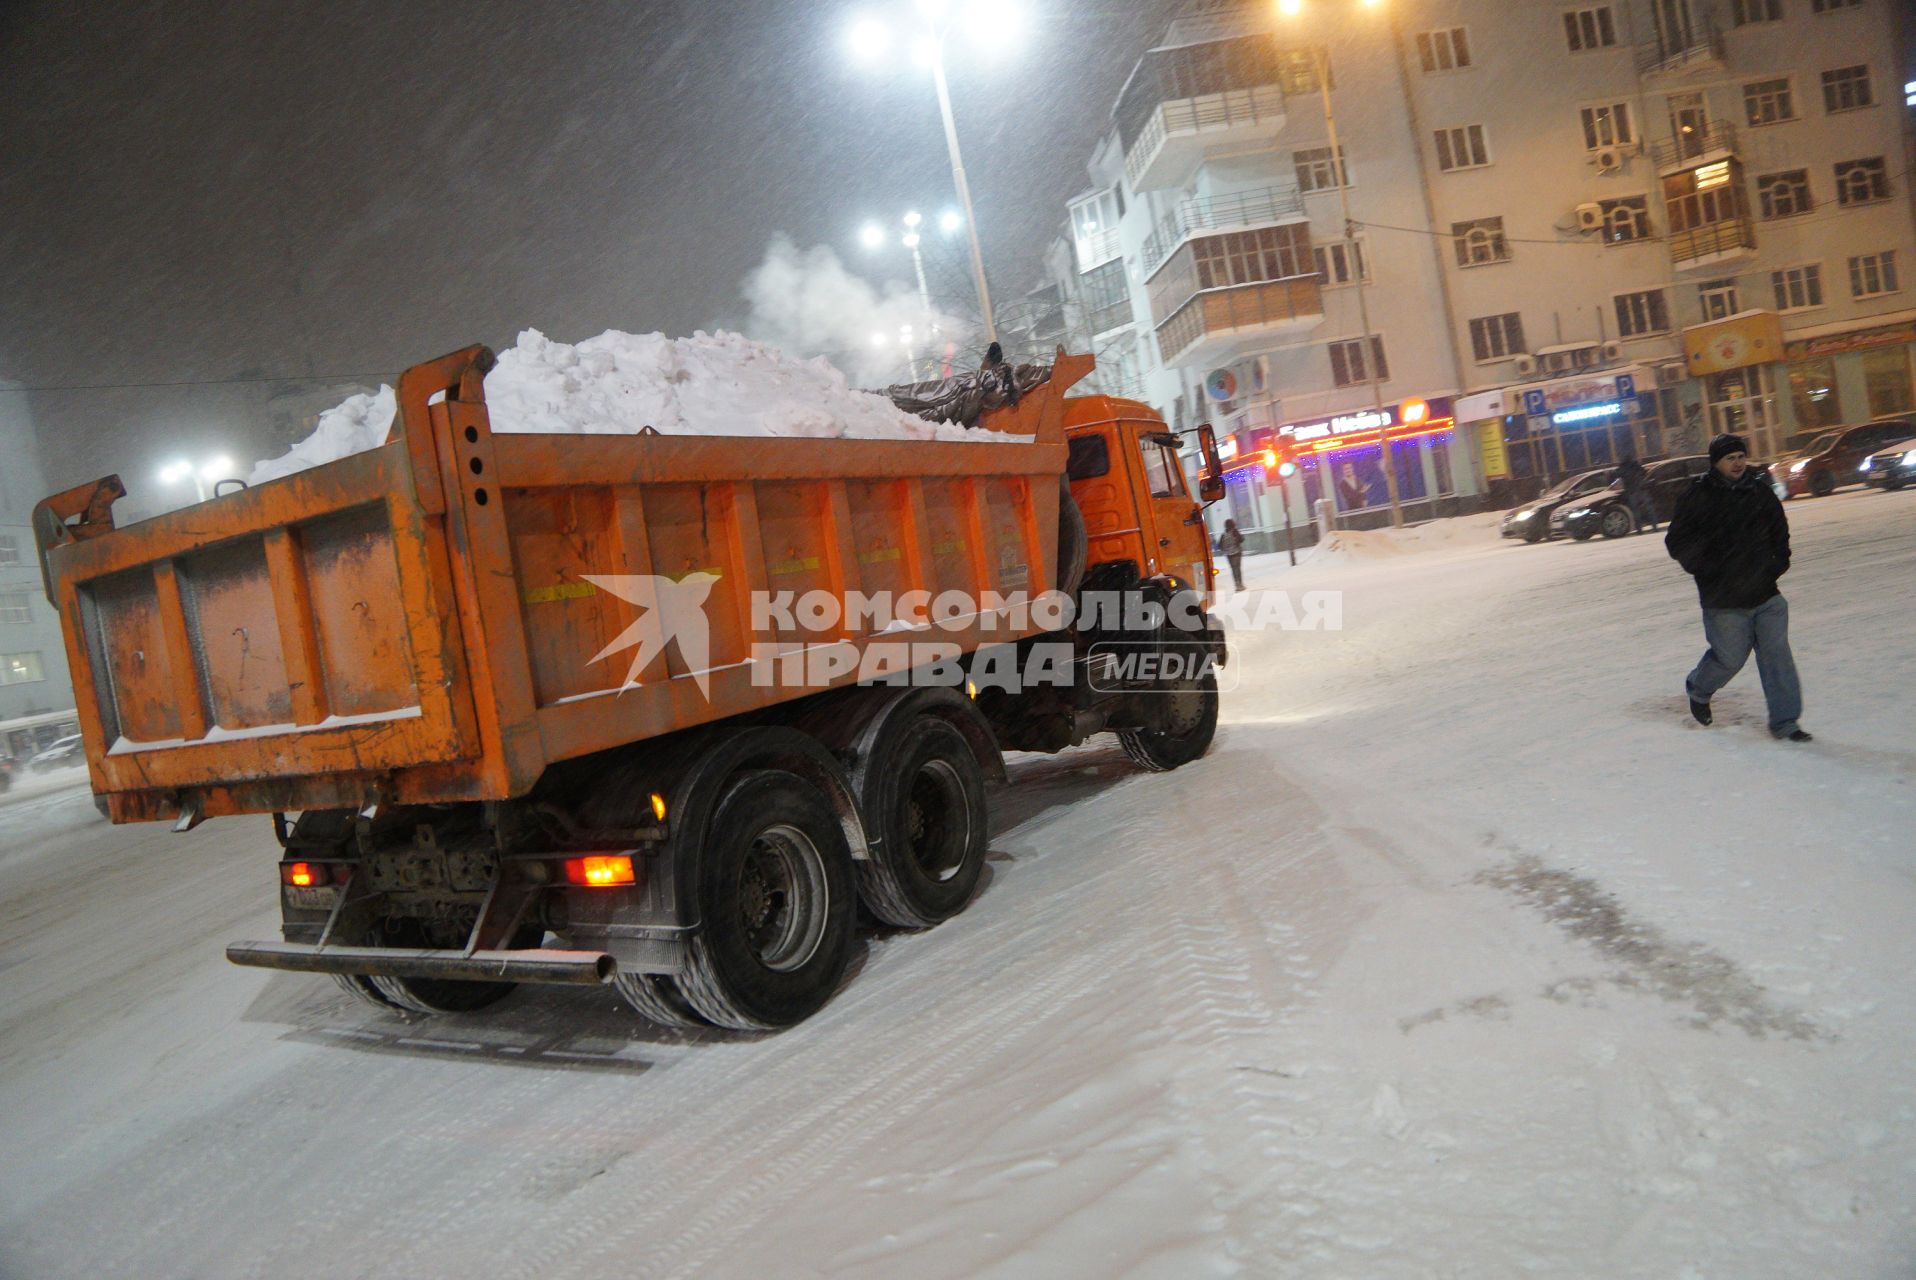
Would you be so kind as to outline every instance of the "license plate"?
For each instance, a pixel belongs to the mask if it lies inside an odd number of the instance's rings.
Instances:
[[[329,886],[284,886],[287,905],[293,909],[330,911],[336,903],[337,888]]]

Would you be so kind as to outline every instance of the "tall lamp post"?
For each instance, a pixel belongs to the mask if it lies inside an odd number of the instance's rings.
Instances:
[[[944,58],[947,38],[957,20],[957,9],[965,9],[969,27],[995,39],[1007,38],[1013,28],[1007,5],[987,0],[974,0],[970,5],[955,5],[949,0],[914,0],[920,22],[920,35],[913,54],[932,71],[957,193],[969,234],[972,271],[987,341],[996,342],[996,332],[977,226],[951,105]],[[890,47],[890,33],[881,23],[868,19],[854,25],[851,36],[854,55],[871,63],[883,57]]]
[[[900,243],[911,252],[925,335],[935,351],[941,330],[931,304],[921,248],[924,219],[916,210],[906,212],[901,219],[904,229],[899,238]],[[861,241],[867,250],[877,250],[889,242],[889,233],[877,223],[867,223],[860,232]],[[947,212],[939,218],[940,229],[948,235],[957,230],[962,218],[956,212]],[[914,357],[913,377],[917,376]]]
[[[1325,45],[1313,45],[1315,71],[1325,115],[1334,176],[1337,184],[1346,239],[1350,245],[1362,338],[1362,353],[1372,392],[1373,407],[1380,420],[1379,433],[1380,456],[1385,477],[1393,527],[1402,527],[1403,519],[1397,475],[1391,451],[1389,423],[1390,411],[1385,408],[1376,348],[1368,313],[1365,280],[1366,267],[1357,248],[1356,227],[1350,208],[1346,170],[1339,140],[1329,82],[1328,54]],[[1303,11],[1303,0],[1278,0],[1278,11],[1286,17],[1296,17]],[[1379,8],[1383,0],[1356,0],[1363,8]]]

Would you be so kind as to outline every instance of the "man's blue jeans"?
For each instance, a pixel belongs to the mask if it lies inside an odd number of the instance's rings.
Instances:
[[[1754,648],[1758,670],[1768,709],[1769,728],[1773,735],[1783,738],[1797,729],[1802,703],[1801,686],[1788,641],[1788,605],[1781,594],[1752,609],[1703,609],[1703,619],[1709,648],[1685,682],[1690,699],[1706,703],[1742,669]]]

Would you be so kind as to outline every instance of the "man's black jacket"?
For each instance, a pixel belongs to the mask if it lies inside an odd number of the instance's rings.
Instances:
[[[1754,608],[1778,594],[1777,580],[1788,570],[1791,558],[1787,516],[1765,473],[1750,467],[1737,482],[1728,481],[1714,469],[1700,477],[1680,496],[1665,539],[1668,552],[1695,579],[1703,608]]]

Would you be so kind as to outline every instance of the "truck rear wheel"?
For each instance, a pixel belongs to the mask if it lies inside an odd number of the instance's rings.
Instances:
[[[363,980],[389,1005],[420,1014],[474,1012],[496,1003],[514,990],[518,983],[379,976],[368,976]],[[465,928],[453,925],[409,919],[389,925],[381,945],[406,948],[457,949],[465,945]],[[536,948],[544,932],[527,929],[512,941],[515,948]]]
[[[984,776],[963,732],[944,719],[922,714],[909,725],[886,760],[871,763],[883,772],[865,810],[875,836],[871,858],[856,864],[860,893],[873,915],[890,925],[918,929],[938,924],[963,910],[975,891],[985,861],[988,834]]]
[[[1142,768],[1152,771],[1171,771],[1206,754],[1214,737],[1219,715],[1219,696],[1214,672],[1207,671],[1199,678],[1165,686],[1163,691],[1147,695],[1172,699],[1163,730],[1121,730],[1118,735],[1127,755]]]
[[[679,991],[670,976],[641,973],[620,972],[613,978],[613,984],[623,999],[642,1016],[657,1025],[670,1028],[697,1029],[710,1025],[695,1012]]]
[[[849,846],[838,816],[823,791],[783,770],[759,770],[738,776],[718,805],[700,861],[697,890],[700,928],[690,941],[677,985],[693,1010],[716,1025],[742,1030],[771,1030],[793,1025],[819,1010],[834,993],[850,959],[855,927],[854,892]]]
[[[334,979],[341,989],[362,1002],[387,1012],[399,1010],[404,1007],[388,999],[373,985],[373,980],[362,975],[334,974]]]

